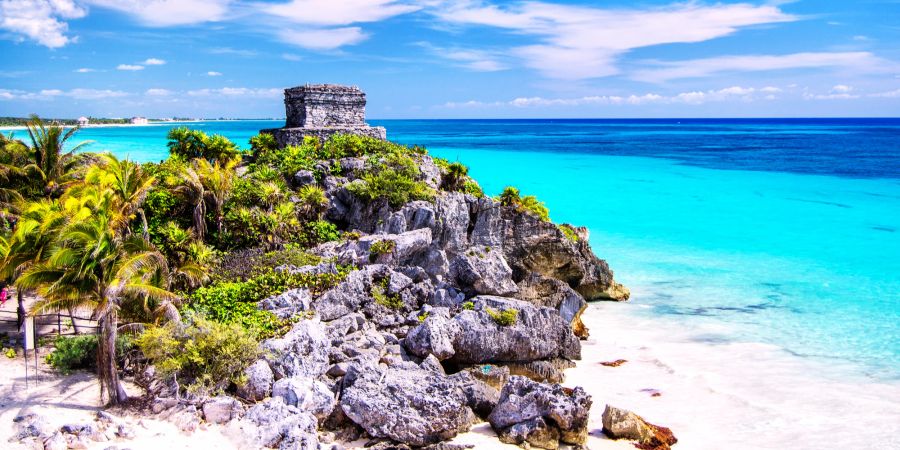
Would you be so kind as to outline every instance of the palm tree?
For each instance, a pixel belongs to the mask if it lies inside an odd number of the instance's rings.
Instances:
[[[300,215],[308,220],[318,220],[327,210],[329,205],[329,201],[323,189],[317,186],[312,185],[308,185],[299,189],[297,195]]]
[[[127,159],[121,160],[111,154],[103,154],[100,163],[94,166],[96,169],[90,171],[85,181],[89,183],[97,177],[103,177],[104,185],[113,190],[120,200],[121,212],[129,220],[136,214],[140,217],[141,221],[144,241],[149,241],[149,231],[145,213],[142,207],[144,201],[156,182],[156,178],[144,171],[143,166]]]
[[[224,213],[224,204],[231,192],[234,183],[237,160],[233,159],[223,162],[216,160],[213,164],[204,159],[195,159],[193,162],[193,168],[197,173],[205,191],[203,196],[215,213],[217,230],[220,235],[223,231]]]
[[[32,115],[26,126],[31,143],[28,154],[28,164],[22,169],[30,175],[40,190],[42,195],[46,197],[52,197],[60,195],[68,185],[74,181],[73,172],[78,162],[75,153],[90,142],[83,142],[73,147],[68,151],[64,150],[68,140],[78,131],[78,126],[68,129],[58,124],[46,125],[37,115]]]
[[[67,221],[55,236],[47,259],[29,267],[16,281],[17,288],[36,290],[42,297],[32,307],[31,314],[85,306],[93,308],[92,318],[100,322],[101,336],[98,352],[98,373],[101,384],[101,396],[113,405],[125,401],[127,395],[119,382],[116,366],[115,344],[118,330],[119,311],[125,301],[136,298],[151,299],[166,305],[177,297],[152,279],[168,271],[165,258],[143,239],[123,236],[121,228],[122,200],[110,189],[83,192],[84,197],[67,203]]]
[[[461,190],[464,185],[465,180],[468,174],[468,167],[458,162],[453,162],[447,168],[446,178],[442,181],[446,190],[453,191]]]
[[[180,196],[189,204],[193,206],[193,212],[192,216],[193,226],[197,239],[203,241],[207,230],[205,218],[206,212],[206,190],[203,182],[196,170],[192,167],[185,167],[182,172],[182,184],[178,186],[174,189],[175,193]]]

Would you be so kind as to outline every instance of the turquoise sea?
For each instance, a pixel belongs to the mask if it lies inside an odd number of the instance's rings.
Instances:
[[[774,345],[797,357],[826,363],[834,375],[900,382],[900,119],[817,119],[695,120],[472,120],[370,121],[386,127],[391,140],[426,145],[433,154],[470,165],[472,174],[491,195],[512,184],[546,202],[554,220],[588,226],[596,254],[608,260],[618,279],[632,289],[636,313],[660,318],[688,330],[720,330],[696,335],[696,340],[709,343],[756,342]],[[142,161],[155,161],[166,157],[165,134],[174,125],[83,129],[77,138],[93,140],[90,151],[107,150]],[[198,122],[189,126],[224,135],[244,146],[255,131],[280,125],[271,121]]]

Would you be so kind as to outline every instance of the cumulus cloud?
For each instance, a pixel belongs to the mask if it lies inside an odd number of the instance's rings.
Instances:
[[[97,70],[90,68],[81,68],[77,69],[73,72],[80,73],[89,73],[94,72]]]
[[[576,80],[608,76],[619,72],[618,57],[633,49],[663,44],[700,42],[729,35],[746,26],[793,21],[795,17],[785,13],[773,5],[727,4],[702,5],[692,2],[675,4],[659,8],[637,9],[606,9],[586,6],[564,5],[536,1],[520,2],[505,6],[474,0],[445,2],[433,12],[442,22],[453,25],[494,27],[537,38],[535,43],[512,48],[511,53],[523,59],[526,65],[551,78]]]
[[[881,98],[900,98],[900,89],[896,89],[891,91],[875,93],[869,95],[870,97]]]
[[[90,4],[99,7],[114,10],[127,14],[143,24],[148,26],[159,27],[196,24],[200,23],[220,21],[227,17],[232,0],[85,0]]]
[[[124,71],[139,71],[144,69],[144,66],[140,65],[123,64],[119,64],[116,68],[117,70]]]
[[[677,79],[708,77],[730,72],[752,72],[778,70],[833,67],[844,67],[869,70],[880,70],[884,65],[884,61],[869,52],[806,52],[781,55],[738,55],[665,62],[658,61],[646,63],[656,67],[638,70],[631,75],[633,79],[650,82],[662,82]]]
[[[166,61],[161,59],[153,58],[148,58],[141,64],[148,65],[162,65],[166,64]]]
[[[224,75],[220,72],[214,71],[208,71],[207,74],[207,76],[213,77],[217,76],[221,76]]]
[[[308,29],[298,30],[286,29],[279,31],[278,35],[281,40],[286,43],[305,48],[315,50],[331,50],[348,45],[356,44],[364,40],[369,36],[358,27],[343,27],[341,28],[317,29]]]
[[[86,10],[71,0],[2,0],[0,4],[0,29],[8,31],[20,39],[29,39],[49,48],[60,48],[74,41],[78,38],[68,36],[68,25],[64,20],[77,19],[86,16]]]
[[[169,96],[173,94],[173,92],[167,89],[159,88],[152,88],[145,91],[145,95],[153,97],[160,97]]]

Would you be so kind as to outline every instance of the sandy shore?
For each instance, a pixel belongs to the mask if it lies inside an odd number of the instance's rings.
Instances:
[[[592,334],[583,344],[583,360],[567,372],[566,386],[582,386],[593,396],[589,449],[633,449],[629,443],[609,440],[602,433],[601,414],[606,403],[632,410],[651,422],[671,428],[680,441],[675,447],[688,450],[719,449],[900,449],[900,386],[863,379],[842,379],[829,368],[793,356],[773,347],[759,344],[728,342],[726,329],[684,329],[657,318],[635,313],[642,308],[637,290],[635,304],[593,303],[583,317]],[[23,407],[30,407],[52,419],[53,425],[90,420],[97,409],[99,389],[92,374],[81,373],[66,377],[53,374],[42,364],[42,382],[25,390],[23,359],[9,360],[4,358],[0,377],[0,437],[3,443],[12,432],[12,419]],[[169,448],[237,448],[218,425],[206,427],[187,436],[170,423],[148,418],[124,417],[136,429],[137,438],[118,444],[134,449],[156,449],[163,438]],[[452,441],[482,449],[517,448],[499,442],[487,423],[482,423]],[[599,363],[621,359],[628,361],[618,367],[606,367]],[[112,443],[105,442],[90,448],[105,449]]]

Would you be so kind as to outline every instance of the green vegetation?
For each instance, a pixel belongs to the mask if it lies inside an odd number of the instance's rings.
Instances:
[[[566,238],[573,242],[578,242],[579,238],[574,227],[569,224],[560,224],[558,227],[563,234],[564,234]]]
[[[474,304],[472,301],[465,301],[467,302],[463,302],[461,306],[463,310],[474,310],[475,305]]]
[[[529,213],[536,216],[543,221],[549,221],[549,211],[543,203],[539,201],[536,197],[531,195],[522,197],[519,190],[515,187],[507,186],[497,198],[502,205],[515,208],[518,212]]]
[[[400,296],[396,294],[391,295],[387,295],[389,279],[385,279],[378,283],[374,283],[371,288],[371,295],[377,304],[384,306],[390,309],[402,309],[405,305]]]
[[[254,335],[237,324],[223,324],[197,316],[191,316],[183,324],[172,322],[160,327],[150,327],[136,341],[137,345],[162,376],[182,384],[188,392],[200,395],[213,395],[226,389],[229,385],[244,383],[243,370],[262,355]]]
[[[69,337],[63,336],[57,337],[54,343],[54,350],[46,356],[46,362],[59,372],[66,374],[79,369],[95,369],[97,365],[97,357],[99,345],[98,335],[82,335]],[[118,336],[116,342],[116,354],[120,356],[126,354],[133,346],[133,340],[128,336]]]
[[[15,349],[11,348],[5,348],[4,347],[3,352],[6,357],[10,359],[14,359],[17,355]]]
[[[512,308],[500,311],[495,310],[491,308],[486,308],[486,311],[495,323],[500,326],[510,326],[516,323],[518,319],[518,310]]]
[[[0,117],[0,126],[4,127],[15,126],[27,126],[28,123],[33,120],[33,117],[28,118],[16,117]],[[90,117],[89,119],[91,124],[129,124],[131,119],[125,118],[98,118]],[[75,126],[79,124],[76,119],[45,119],[44,122],[66,126]]]
[[[348,185],[348,189],[355,194],[368,201],[379,199],[385,200],[393,207],[398,207],[412,200],[433,200],[435,193],[425,182],[419,181],[420,171],[416,162],[411,156],[397,151],[392,151],[384,156],[378,157],[370,157],[367,162],[366,172],[361,176],[361,180],[354,181]]]
[[[167,136],[169,140],[168,147],[171,155],[185,160],[202,159],[209,162],[218,161],[223,162],[235,159],[239,153],[237,146],[231,141],[220,135],[214,135],[210,136],[199,130],[193,130],[186,127],[180,127],[170,130]]]
[[[396,242],[392,240],[386,239],[372,243],[369,250],[369,258],[370,262],[374,262],[380,255],[384,255],[393,253],[396,247]]]

